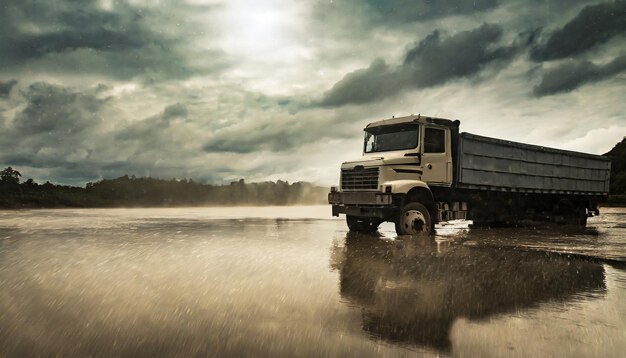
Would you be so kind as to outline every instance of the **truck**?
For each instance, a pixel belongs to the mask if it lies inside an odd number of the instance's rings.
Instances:
[[[333,216],[345,215],[349,231],[374,233],[383,221],[394,222],[397,235],[416,235],[422,233],[434,233],[435,224],[458,219],[473,220],[473,227],[522,226],[541,222],[585,226],[589,216],[599,215],[598,205],[608,198],[611,160],[603,156],[557,149],[493,138],[459,131],[460,121],[424,116],[418,114],[372,122],[365,127],[363,154],[361,159],[341,163],[340,186],[331,187],[328,197]]]

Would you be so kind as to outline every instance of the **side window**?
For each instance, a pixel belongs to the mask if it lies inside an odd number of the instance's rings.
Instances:
[[[425,128],[424,145],[424,153],[445,153],[445,130],[441,129],[433,128],[429,128]]]

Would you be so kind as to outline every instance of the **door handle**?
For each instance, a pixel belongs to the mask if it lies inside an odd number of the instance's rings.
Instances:
[[[432,169],[432,164],[429,163],[426,165],[427,169],[430,169],[428,170]]]

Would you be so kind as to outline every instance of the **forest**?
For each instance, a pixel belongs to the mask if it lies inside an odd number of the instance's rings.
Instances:
[[[31,179],[20,182],[21,172],[9,167],[0,172],[0,208],[86,207],[162,207],[185,206],[250,205],[275,205],[320,204],[326,203],[326,196],[328,189],[304,182],[289,183],[285,181],[252,183],[245,183],[244,179],[225,185],[211,185],[198,183],[190,179],[168,180],[130,176],[126,175],[115,179],[105,179],[92,183],[87,183],[85,187],[78,187],[53,184],[49,182],[40,185]]]
[[[610,193],[608,203],[618,205],[626,205],[626,136],[622,141],[618,143],[608,152],[603,155],[611,159]]]

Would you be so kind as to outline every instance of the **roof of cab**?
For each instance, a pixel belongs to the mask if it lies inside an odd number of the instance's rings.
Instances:
[[[422,116],[419,114],[417,115],[411,115],[407,116],[388,119],[383,120],[370,123],[366,126],[366,130],[368,128],[391,125],[407,123],[420,123],[425,124],[430,123],[445,126],[451,127],[456,126],[457,128],[461,121],[455,120],[454,121],[447,119],[426,116]]]

